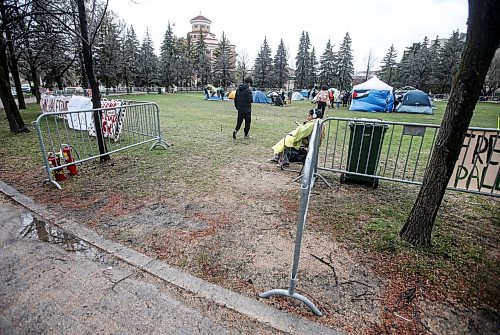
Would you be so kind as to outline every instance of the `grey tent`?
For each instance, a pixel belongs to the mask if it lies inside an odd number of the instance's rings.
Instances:
[[[293,92],[292,97],[292,101],[304,100],[304,96],[299,92]]]
[[[421,114],[433,114],[432,103],[428,95],[424,92],[420,90],[410,90],[404,94],[401,101],[397,107],[396,106],[395,112],[401,112]]]

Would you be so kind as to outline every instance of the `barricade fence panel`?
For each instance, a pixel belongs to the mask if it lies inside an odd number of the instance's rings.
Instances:
[[[341,173],[341,182],[346,178],[373,183],[375,188],[378,184],[378,180],[388,180],[420,185],[430,161],[440,127],[441,126],[426,124],[394,122],[370,119],[339,118],[333,117],[322,121],[324,133],[318,163],[318,170],[337,172]],[[497,129],[470,127],[462,147],[462,151],[449,184],[449,189],[495,196],[500,196],[499,168],[500,164],[500,130]]]
[[[65,179],[64,173],[65,169],[80,163],[148,143],[151,143],[150,150],[157,146],[165,148],[169,146],[162,138],[160,129],[159,108],[155,103],[114,100],[103,102],[103,108],[86,110],[74,110],[46,113],[41,114],[34,123],[38,136],[43,159],[48,176],[48,181],[61,188],[58,182]],[[96,136],[96,123],[100,130],[101,134],[103,153],[99,147],[99,142]]]

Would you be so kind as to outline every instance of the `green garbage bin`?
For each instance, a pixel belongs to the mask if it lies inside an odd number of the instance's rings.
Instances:
[[[347,164],[347,171],[364,174],[375,175],[379,160],[380,154],[385,132],[387,131],[388,125],[374,122],[379,120],[364,119],[364,120],[349,121],[350,133],[349,146]],[[376,188],[378,187],[378,179],[364,176],[354,175],[346,173],[341,175],[341,182],[350,181],[365,183],[369,184]]]

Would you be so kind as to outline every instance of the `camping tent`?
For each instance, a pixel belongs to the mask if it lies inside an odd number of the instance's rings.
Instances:
[[[293,101],[304,100],[304,96],[299,92],[293,92],[291,100]]]
[[[253,91],[253,102],[256,103],[270,103],[270,99],[267,98],[264,92],[260,91]]]
[[[300,94],[305,98],[309,98],[309,91],[305,89],[304,89],[300,91]]]
[[[404,94],[401,103],[396,106],[395,112],[402,112],[422,114],[433,114],[432,103],[428,95],[424,92],[420,90],[410,90]]]
[[[384,111],[388,112],[392,111],[394,102],[393,92],[393,88],[374,76],[366,82],[356,85],[353,88],[352,101],[349,110],[356,111],[366,111],[373,112]]]
[[[236,90],[231,91],[228,95],[228,99],[234,99],[235,97]]]

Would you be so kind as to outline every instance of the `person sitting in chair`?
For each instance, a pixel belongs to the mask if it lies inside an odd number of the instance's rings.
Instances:
[[[274,152],[274,157],[268,160],[271,162],[276,163],[281,166],[289,166],[289,159],[288,155],[285,155],[285,151],[292,148],[299,149],[303,146],[308,145],[308,140],[313,131],[314,121],[319,115],[322,112],[315,109],[309,110],[305,120],[303,124],[299,124],[296,128],[275,144],[272,148]]]

